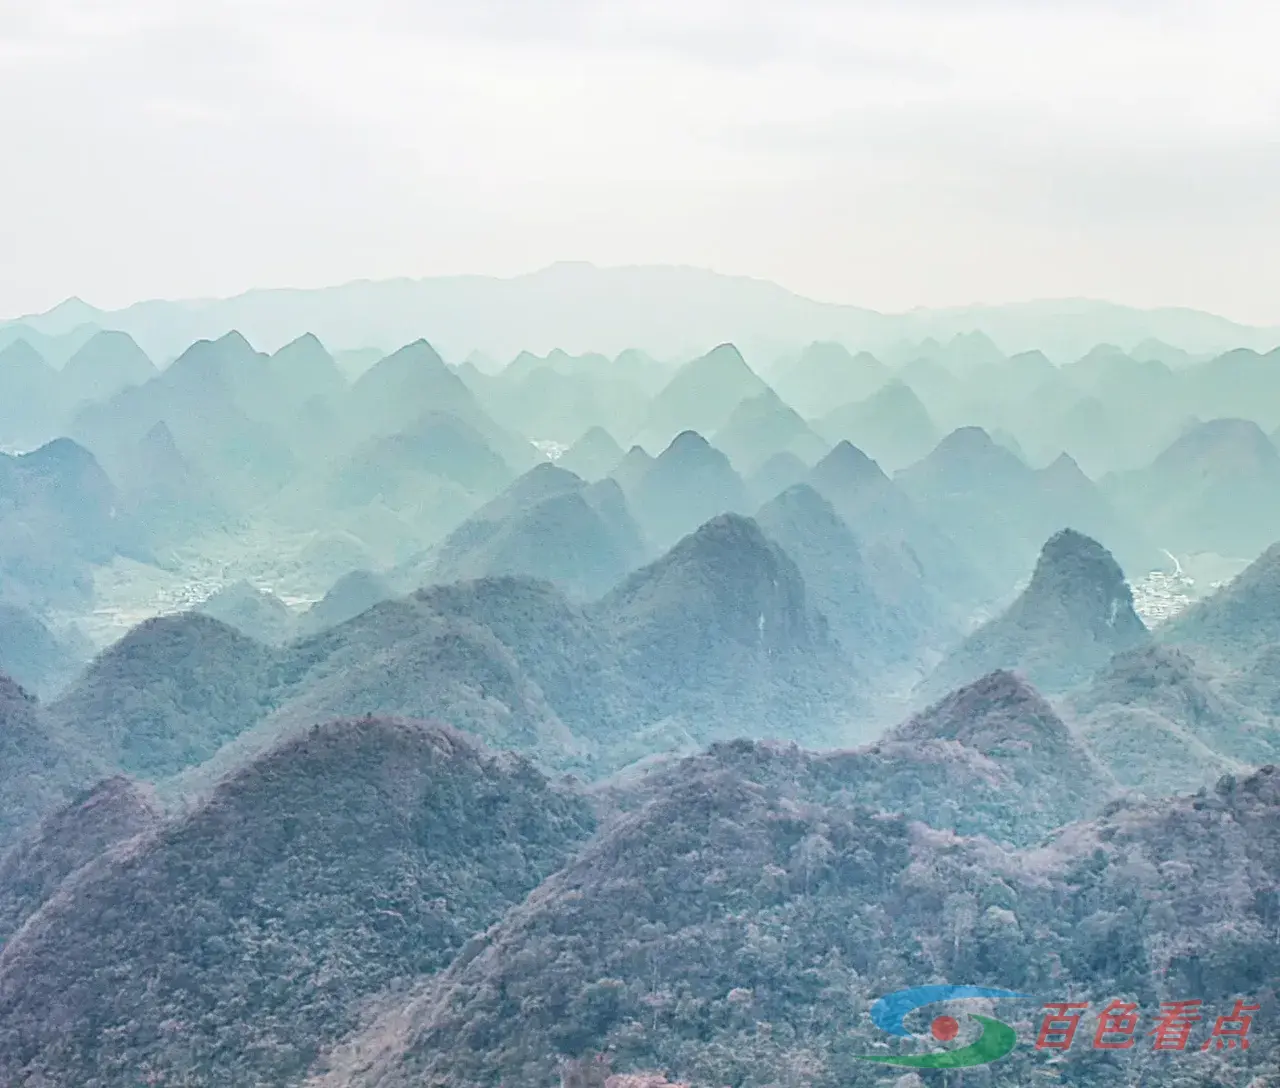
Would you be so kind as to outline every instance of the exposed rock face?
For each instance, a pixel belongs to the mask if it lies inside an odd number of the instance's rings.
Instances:
[[[1134,610],[1132,595],[1122,570],[1104,546],[1074,530],[1062,530],[1046,542],[1028,587],[1006,611],[977,630],[943,661],[925,683],[923,693],[935,696],[988,672],[1003,669],[1020,670],[1040,691],[1059,692],[1087,679],[1116,653],[1148,642],[1149,633]]]

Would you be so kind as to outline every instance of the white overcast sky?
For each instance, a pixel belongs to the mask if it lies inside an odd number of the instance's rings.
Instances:
[[[1247,321],[1280,323],[1280,3],[1262,0],[505,0],[0,0],[0,316],[46,308],[72,293],[109,308],[142,298],[223,295],[258,286],[316,286],[359,278],[529,271],[557,260],[691,264],[773,279],[810,296],[888,309],[1070,296],[1102,297],[1143,305],[1193,305]]]

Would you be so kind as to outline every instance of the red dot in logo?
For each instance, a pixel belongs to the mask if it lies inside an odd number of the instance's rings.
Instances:
[[[960,1024],[954,1017],[942,1015],[933,1020],[930,1027],[931,1034],[940,1041],[951,1041],[959,1034]]]

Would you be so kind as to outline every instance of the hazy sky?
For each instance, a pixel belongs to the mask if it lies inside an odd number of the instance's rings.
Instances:
[[[1280,323],[1280,4],[1264,0],[778,0],[0,0],[0,316],[44,308],[73,293],[106,307],[144,298],[231,294],[253,286],[317,286],[356,278],[529,271],[557,260],[684,263],[769,278],[816,297],[889,309],[1088,294],[1143,305],[1194,305],[1244,320]]]

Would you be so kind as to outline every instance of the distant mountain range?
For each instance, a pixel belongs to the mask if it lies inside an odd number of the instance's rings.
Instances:
[[[864,653],[843,654],[840,639],[909,643],[911,616],[883,596],[887,537],[865,544],[816,488],[823,482],[847,507],[868,487],[884,531],[918,532],[873,464],[848,447],[751,518],[720,514],[595,602],[577,605],[547,582],[509,575],[429,587],[402,599],[365,574],[336,585],[305,637],[271,648],[206,614],[151,619],[98,657],[69,692],[45,706],[0,674],[0,865],[0,1082],[132,1086],[137,1080],[348,1088],[612,1085],[628,1082],[574,1078],[606,1065],[666,1071],[700,1087],[764,1088],[808,1068],[815,1086],[872,1085],[859,1058],[877,1044],[866,1013],[873,998],[936,977],[1038,993],[1130,995],[1147,1007],[1194,992],[1216,1010],[1244,991],[1274,1008],[1280,875],[1280,731],[1265,701],[1248,703],[1243,675],[1276,675],[1275,550],[1155,641],[1133,613],[1121,570],[1100,544],[1070,530],[1049,539],[1027,591],[944,662],[940,697],[878,738],[856,746]],[[527,528],[529,512],[603,488],[547,464],[522,475],[474,524]],[[1280,1052],[1262,1033],[1248,1053],[1203,1056],[1197,1086],[1270,1085]],[[205,608],[278,637],[281,604],[241,583]],[[989,1079],[994,1088],[1032,1083],[1040,1055],[1022,1046]],[[1070,1070],[1080,1088],[1112,1088],[1117,1070],[1074,1056]],[[1129,1072],[1160,1084],[1162,1054],[1135,1052]]]
[[[1158,1085],[1167,1088],[1275,1088],[1280,1069],[1280,546],[1280,347],[1208,315],[1062,303],[888,316],[805,301],[772,285],[686,269],[556,267],[529,277],[364,284],[318,292],[259,292],[228,302],[147,304],[107,316],[76,300],[0,333],[0,1084],[7,1088],[190,1086],[306,1088],[896,1088]],[[886,1070],[867,1057],[965,1051],[979,1024],[957,1008],[959,1040],[886,1038],[868,1014],[887,993],[947,981],[1017,990],[997,1007],[1022,1044],[982,1070]],[[1074,999],[1099,1003],[1203,999],[1206,1013],[1185,1058],[1143,1047],[1047,1054],[1031,1045],[1043,1001]],[[1254,999],[1259,1021],[1248,1051],[1200,1048],[1236,999]]]
[[[126,331],[155,359],[171,359],[195,339],[215,339],[234,329],[272,350],[310,331],[333,349],[392,348],[425,336],[451,359],[460,360],[475,352],[506,360],[523,351],[617,354],[635,347],[661,357],[689,357],[728,340],[741,345],[751,357],[789,351],[818,340],[877,350],[932,338],[942,343],[975,331],[992,338],[1007,354],[1037,348],[1059,361],[1077,358],[1101,342],[1142,349],[1146,355],[1175,358],[1179,349],[1194,355],[1244,347],[1265,351],[1280,344],[1280,329],[1249,327],[1200,311],[1173,308],[1146,310],[1090,300],[1045,301],[884,314],[858,307],[813,301],[766,281],[679,266],[600,267],[571,261],[513,278],[461,276],[357,282],[323,289],[257,289],[233,298],[142,302],[106,313],[73,298],[44,314],[23,317],[0,327],[0,344],[30,332],[35,338],[68,336],[87,326]],[[953,353],[959,359],[980,363],[984,350],[962,339]]]

